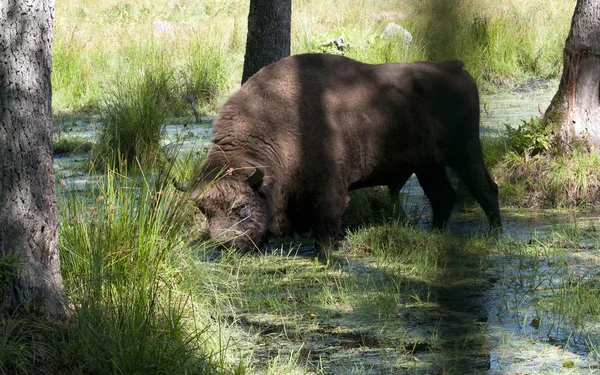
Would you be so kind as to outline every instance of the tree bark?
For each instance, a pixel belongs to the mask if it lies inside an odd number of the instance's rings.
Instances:
[[[244,65],[242,80],[242,84],[249,78],[263,67],[290,55],[291,11],[291,0],[251,0],[248,21],[248,27]]]
[[[567,154],[576,146],[583,146],[590,150],[596,149],[600,144],[600,0],[578,0],[573,15],[570,32],[566,41],[564,51],[564,64],[563,73],[558,90],[546,112],[544,117],[554,125],[554,141],[559,151]]]
[[[20,309],[44,314],[47,318],[60,318],[68,313],[60,269],[58,242],[58,219],[52,151],[51,68],[53,33],[54,0],[3,0],[0,4],[0,251],[3,276],[0,280],[0,313],[9,314]],[[10,254],[18,254],[20,265],[7,267],[6,256]]]

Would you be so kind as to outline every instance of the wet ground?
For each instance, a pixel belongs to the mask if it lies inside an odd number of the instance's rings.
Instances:
[[[283,353],[299,352],[302,366],[318,374],[600,374],[600,360],[597,349],[600,342],[600,321],[588,317],[586,322],[575,322],[538,303],[538,299],[557,293],[569,292],[569,283],[585,278],[600,286],[600,233],[600,212],[581,213],[538,210],[525,213],[521,210],[502,210],[505,232],[498,242],[503,244],[499,249],[492,248],[484,260],[461,253],[455,255],[435,281],[420,286],[411,281],[397,281],[417,290],[427,288],[428,300],[392,306],[393,312],[384,317],[375,317],[361,307],[343,308],[337,313],[315,313],[313,317],[290,317],[295,322],[282,322],[280,316],[263,313],[242,313],[236,318],[251,332],[259,333],[252,355],[261,363]],[[387,280],[380,268],[374,267],[370,256],[363,257],[347,247],[333,254],[334,261],[343,264],[347,278]],[[473,235],[486,230],[486,220],[480,208],[469,201],[454,210],[448,232],[459,235]],[[531,254],[511,249],[511,243],[544,243],[553,231],[568,230],[576,227],[591,234],[577,243],[553,244],[547,254]],[[309,259],[316,257],[312,244],[297,244],[288,261],[298,263],[297,256]],[[406,186],[410,204],[425,204],[423,193],[418,186]],[[431,216],[427,209],[420,212],[420,223],[426,228]]]
[[[486,269],[480,267],[464,268],[466,259],[458,257],[448,265],[448,274],[430,285],[431,300],[395,307],[393,313],[386,317],[373,317],[350,307],[325,319],[316,316],[297,321],[296,333],[290,334],[289,325],[276,321],[268,314],[239,314],[231,318],[255,336],[254,360],[259,361],[284,353],[296,353],[298,362],[310,373],[343,374],[589,374],[600,373],[598,352],[590,349],[600,345],[600,329],[594,321],[575,324],[538,308],[535,299],[563,288],[564,277],[581,277],[600,284],[600,239],[593,232],[600,229],[600,213],[570,213],[539,210],[502,210],[505,236],[518,241],[537,241],[554,228],[576,226],[589,230],[593,234],[582,243],[565,245],[565,252],[561,257],[550,255],[530,256],[491,249]],[[518,125],[521,120],[539,116],[549,103],[555,86],[540,82],[527,84],[512,94],[486,95],[482,97],[482,134],[504,131],[504,124]],[[204,119],[203,123],[188,125],[167,125],[165,147],[181,147],[185,150],[199,149],[206,145],[210,136],[210,119]],[[466,199],[456,206],[449,228],[451,233],[471,235],[486,228],[486,222],[480,209]],[[85,156],[55,157],[57,176],[69,189],[84,190],[88,175],[72,165],[86,162]],[[334,256],[353,277],[377,278],[382,271],[371,267],[369,259],[342,250]],[[414,177],[404,188],[405,210],[411,212],[411,206],[426,208],[420,212],[420,221],[425,227],[429,219],[428,205]],[[91,138],[95,122],[79,121],[62,127],[62,134]],[[302,258],[310,259],[315,250],[310,244],[298,247],[300,260],[294,256],[290,261],[302,263]],[[381,319],[385,319],[385,334],[375,331],[383,326]]]

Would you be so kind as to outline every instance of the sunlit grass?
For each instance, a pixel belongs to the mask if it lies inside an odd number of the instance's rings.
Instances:
[[[156,158],[162,136],[162,126],[169,114],[170,104],[169,99],[174,96],[173,72],[160,61],[155,64],[149,63],[146,68],[123,76],[106,95],[101,104],[100,109],[103,126],[99,130],[92,158],[97,165],[102,167],[116,165],[118,160],[131,164],[136,158],[143,165],[150,163]]]
[[[187,244],[191,240],[188,225],[189,212],[182,196],[174,191],[165,175],[140,172],[127,176],[109,169],[99,186],[93,186],[81,196],[81,192],[66,192],[61,202],[60,248],[62,271],[65,287],[73,308],[72,326],[63,344],[64,366],[84,366],[98,373],[183,373],[214,374],[241,367],[229,358],[226,331],[208,310],[213,310],[220,299],[227,300],[227,295],[218,293],[213,289],[217,279],[202,281],[208,274],[203,265],[194,262],[193,251]]]
[[[575,2],[555,0],[542,3],[538,0],[492,3],[475,0],[457,2],[446,0],[441,2],[375,1],[360,0],[329,2],[315,0],[294,2],[292,16],[292,53],[319,52],[342,53],[319,45],[340,35],[354,46],[342,52],[350,57],[371,63],[402,62],[425,60],[462,59],[477,81],[484,86],[516,82],[528,77],[550,78],[560,74],[563,48]],[[177,83],[182,92],[203,82],[208,88],[196,90],[198,96],[209,95],[201,111],[212,114],[231,89],[240,86],[249,1],[205,1],[162,3],[125,3],[121,1],[79,2],[62,0],[57,2],[53,75],[55,111],[79,111],[99,106],[105,91],[124,73],[129,74],[149,63],[153,56],[142,53],[131,54],[126,51],[138,50],[140,45],[155,44],[155,56],[162,56],[178,77]],[[399,23],[413,35],[413,42],[407,45],[399,39],[381,39],[380,34],[389,22]],[[180,114],[191,114],[191,107],[176,106]],[[182,94],[177,100],[185,102]],[[546,11],[539,13],[541,5]],[[341,11],[331,11],[332,7]]]
[[[600,182],[597,171],[600,166],[600,153],[596,151],[592,152],[575,151],[572,155],[563,155],[557,156],[546,154],[531,156],[519,154],[513,151],[508,151],[502,158],[500,162],[494,166],[492,172],[499,184],[500,197],[504,204],[518,206],[549,208],[557,208],[592,207],[597,206],[600,201]]]

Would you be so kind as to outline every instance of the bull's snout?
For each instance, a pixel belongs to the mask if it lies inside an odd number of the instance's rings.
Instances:
[[[250,237],[247,232],[230,228],[225,229],[219,228],[211,228],[210,235],[213,240],[218,243],[220,247],[224,248],[238,251],[245,252],[249,251],[257,247],[254,242]]]

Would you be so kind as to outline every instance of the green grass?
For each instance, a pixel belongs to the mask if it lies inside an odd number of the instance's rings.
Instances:
[[[395,199],[391,197],[387,187],[376,187],[350,192],[350,202],[342,217],[342,226],[345,228],[356,228],[368,224],[373,224],[394,221],[401,221],[406,219],[406,214],[403,208],[403,203],[401,196]]]
[[[191,240],[196,240],[194,222],[183,196],[172,188],[168,169],[154,169],[125,176],[109,169],[98,183],[91,184],[85,192],[63,191],[59,194],[61,271],[72,314],[67,322],[44,322],[28,316],[13,316],[0,322],[0,374],[70,373],[119,374],[245,374],[245,362],[239,349],[230,347],[236,334],[220,320],[219,307],[231,299],[227,292],[219,289],[226,279],[217,277],[212,266],[198,261],[196,254],[198,244],[190,246]]]
[[[50,343],[50,340],[46,338],[51,330],[48,325],[44,325],[37,322],[33,322],[26,317],[12,316],[11,317],[0,320],[0,374],[4,375],[15,374],[23,374],[34,373],[35,369],[39,372],[49,372],[50,368],[39,362],[52,358],[53,352],[53,348]]]
[[[548,12],[538,12],[537,8],[548,3],[535,0],[522,2],[506,1],[492,3],[475,0],[460,2],[449,0],[441,1],[425,1],[413,3],[408,20],[415,30],[414,36],[422,41],[427,59],[435,61],[458,58],[465,62],[466,67],[481,85],[509,83],[519,81],[528,76],[544,78],[556,77],[560,73],[562,66],[562,51],[569,26],[574,3],[570,2],[555,2],[548,8]]]
[[[556,146],[553,141],[552,124],[542,119],[533,118],[513,127],[505,124],[506,132],[497,136],[482,139],[482,146],[486,165],[499,186],[501,204],[508,206],[540,208],[596,208],[600,202],[600,180],[597,171],[600,167],[600,151],[576,146],[570,154],[564,154],[556,151]]]
[[[203,42],[191,42],[190,48],[192,56],[185,70],[189,75],[184,81],[184,86],[183,90],[185,95],[194,97],[195,102],[199,105],[198,111],[201,113],[210,113],[223,99],[223,95],[229,91],[232,84],[231,79],[228,75],[227,60],[227,55],[223,50],[223,46],[220,45],[208,46]]]
[[[43,360],[49,374],[64,370],[75,373],[116,374],[177,373],[202,374],[239,373],[245,367],[239,355],[233,355],[228,347],[229,332],[210,311],[217,311],[217,305],[229,298],[213,289],[220,281],[210,274],[209,266],[194,262],[194,248],[187,245],[191,234],[189,212],[181,194],[175,192],[164,174],[137,173],[127,177],[109,169],[98,186],[91,186],[85,193],[65,191],[60,202],[60,238],[61,270],[73,313],[67,326],[52,325],[42,334],[38,330],[20,324],[17,318],[3,322],[2,330],[8,331],[3,337],[18,336],[18,340],[2,344],[2,353],[11,356],[0,363],[0,370],[18,369],[18,373],[31,373]],[[41,337],[42,346],[26,341],[28,336]],[[10,355],[12,349],[20,352],[21,357]],[[44,355],[35,354],[44,349]]]
[[[53,151],[54,155],[79,154],[88,154],[92,150],[94,143],[81,136],[75,135],[59,135],[53,143]]]
[[[344,52],[349,57],[373,63],[425,60],[462,59],[480,85],[487,87],[508,83],[516,83],[528,77],[550,78],[559,76],[562,66],[562,49],[566,38],[575,1],[553,0],[549,3],[538,0],[518,1],[507,0],[497,3],[474,0],[459,2],[430,0],[421,2],[354,0],[334,3],[343,11],[330,12],[332,4],[321,1],[298,1],[293,3],[292,22],[292,54],[324,51],[320,44],[340,35],[355,46]],[[178,93],[172,108],[179,115],[191,115],[191,109],[185,102],[185,92],[198,96],[202,113],[213,113],[230,91],[239,86],[244,55],[248,2],[198,1],[192,4],[176,2],[168,5],[158,2],[127,4],[117,0],[86,3],[64,0],[57,2],[53,71],[54,111],[76,113],[100,106],[106,93],[122,82],[122,75],[137,75],[158,57],[173,71]],[[406,46],[399,40],[385,40],[378,37],[388,22],[401,23],[413,36],[413,42]],[[153,27],[155,21],[169,21],[172,29],[162,32]],[[543,5],[546,12],[537,11]],[[144,46],[153,46],[144,52]]]
[[[162,126],[169,114],[170,104],[169,100],[173,93],[173,72],[160,60],[154,64],[149,63],[146,68],[138,72],[124,73],[121,79],[103,101],[100,107],[102,123],[92,158],[97,165],[115,165],[118,159],[130,164],[137,158],[143,166],[150,163],[156,158],[162,136]]]
[[[576,151],[571,155],[551,155],[547,153],[531,156],[527,154],[520,154],[509,148],[506,152],[492,168],[492,173],[495,177],[500,189],[500,199],[503,204],[521,207],[556,208],[590,208],[597,207],[600,201],[600,181],[597,171],[600,166],[600,153],[596,151],[592,152]]]
[[[598,262],[593,260],[600,241],[592,226],[566,230],[557,228],[547,235],[520,241],[507,236],[496,240],[483,236],[462,237],[430,232],[395,223],[364,226],[348,233],[344,252],[334,252],[326,264],[312,257],[294,255],[287,250],[261,255],[228,254],[219,260],[231,281],[230,288],[236,291],[233,305],[227,308],[229,315],[257,339],[253,368],[257,373],[272,373],[274,367],[286,373],[328,373],[338,371],[345,373],[431,373],[446,371],[461,373],[479,366],[489,366],[485,359],[488,352],[502,353],[501,370],[526,364],[510,353],[520,346],[535,356],[536,344],[546,373],[561,373],[562,363],[568,360],[544,346],[549,339],[593,354],[600,334],[598,315]],[[577,366],[583,368],[591,364],[577,359]],[[515,324],[526,328],[514,331]],[[484,301],[477,296],[488,296]],[[538,324],[535,330],[529,324]]]
[[[230,254],[220,260],[238,291],[231,314],[250,332],[255,333],[267,348],[266,354],[259,350],[254,364],[260,373],[268,373],[273,365],[282,362],[289,373],[325,373],[338,366],[345,373],[366,371],[369,367],[373,373],[396,371],[403,367],[414,368],[413,353],[427,347],[428,369],[432,370],[452,359],[446,347],[452,339],[443,336],[438,325],[445,308],[440,299],[460,287],[462,278],[476,278],[486,266],[486,248],[489,240],[481,237],[463,238],[426,232],[396,222],[353,229],[348,235],[344,252],[334,252],[326,264],[315,258],[296,255],[285,248],[268,254],[251,256]],[[361,352],[356,352],[356,361],[342,359],[355,347],[371,350],[376,360],[362,356]],[[379,357],[393,348],[390,360]],[[291,367],[287,358],[304,366]],[[414,326],[420,315],[425,320]],[[421,330],[430,329],[432,333],[425,333]],[[331,345],[331,354],[325,349]],[[472,338],[480,334],[474,331]]]
[[[190,155],[169,166],[123,175],[111,169],[85,193],[65,193],[60,200],[60,235],[62,272],[73,315],[68,324],[49,324],[16,317],[1,322],[0,345],[0,373],[36,373],[40,368],[49,373],[178,373],[209,374],[431,373],[485,367],[490,350],[507,350],[517,345],[542,345],[546,337],[556,337],[561,342],[576,345],[593,354],[597,347],[598,267],[591,260],[600,240],[593,226],[525,240],[432,232],[399,221],[381,208],[389,198],[385,188],[354,192],[349,210],[356,213],[369,206],[373,222],[364,219],[348,229],[343,251],[333,251],[325,264],[313,255],[295,255],[293,246],[263,254],[217,253],[201,231],[202,219],[172,186],[168,176],[189,176],[194,167]],[[526,326],[535,319],[540,323],[539,335],[523,338],[505,325],[488,332],[489,306],[497,306],[501,318]],[[487,296],[498,305],[485,303],[477,296]]]

